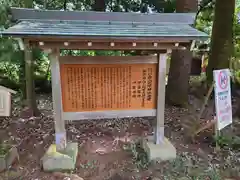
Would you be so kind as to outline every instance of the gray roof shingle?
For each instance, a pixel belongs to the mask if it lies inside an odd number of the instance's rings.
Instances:
[[[208,35],[191,27],[190,25],[184,24],[163,23],[153,24],[149,24],[137,23],[137,24],[126,22],[117,22],[113,23],[103,22],[96,22],[74,21],[66,21],[52,20],[46,21],[32,20],[30,21],[23,21],[6,30],[2,33],[3,35],[20,36],[82,36],[87,36],[110,37],[124,37],[128,38],[133,37],[154,37],[158,38],[162,37],[167,38],[182,37],[186,37],[194,39],[199,39],[208,37]]]
[[[131,13],[109,12],[68,11],[46,10],[25,9],[17,8],[11,8],[13,19],[20,21],[17,24],[0,33],[3,35],[9,36],[26,37],[24,36],[39,37],[50,36],[55,38],[68,37],[77,37],[75,36],[84,37],[123,38],[129,38],[133,39],[142,38],[160,38],[158,39],[167,38],[186,38],[190,40],[208,39],[208,35],[190,26],[194,21],[195,14],[191,13],[155,13],[151,14]]]

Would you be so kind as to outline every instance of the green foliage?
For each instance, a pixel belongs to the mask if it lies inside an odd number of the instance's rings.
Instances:
[[[222,135],[221,136],[215,137],[215,140],[221,148],[230,148],[235,150],[239,150],[240,148],[240,137],[236,136],[232,136]]]
[[[19,61],[20,63],[22,56],[23,55],[19,52],[17,42],[10,38],[2,38],[4,37],[0,38],[0,73],[1,71],[0,78],[0,82],[5,77],[9,77],[7,78],[11,81],[15,81],[17,83],[19,82],[19,78],[18,76],[20,65]],[[3,30],[11,25],[11,24],[8,12],[8,5],[10,5],[6,3],[2,3],[0,7],[0,15],[1,13],[0,24],[1,30]]]
[[[15,87],[24,86],[24,65],[24,53],[19,49],[18,42],[10,38],[1,37],[0,40],[0,83],[12,88]],[[43,9],[43,8],[52,9],[64,9],[65,3],[67,3],[66,10],[92,10],[95,0],[82,0],[78,1],[74,0],[57,0],[53,1],[37,0],[1,0],[0,13],[1,13],[0,20],[0,27],[2,31],[12,25],[11,18],[9,11],[9,6],[20,7],[31,7]],[[105,0],[107,11],[131,11],[138,12],[136,11],[146,12],[148,11],[148,7],[152,7],[153,11],[161,12],[165,9],[165,12],[173,12],[175,8],[175,0],[145,0],[141,1],[139,0],[135,1],[129,0]],[[38,49],[34,49],[33,52],[34,67],[34,71],[37,81],[41,80],[50,81],[49,64],[49,60],[47,56],[42,52]],[[61,54],[68,55],[72,55],[76,56],[81,55],[87,56],[102,55],[100,56],[108,55],[112,56],[117,55],[131,55],[132,53],[116,51],[85,51],[67,50],[63,50]]]
[[[11,146],[6,144],[0,143],[0,157],[3,156],[5,156],[8,152],[10,150]]]
[[[137,168],[142,169],[147,168],[150,162],[149,161],[146,153],[142,148],[140,142],[133,142],[131,143],[126,146],[125,145],[125,150],[129,151],[132,154],[134,163],[137,167]]]
[[[205,167],[201,164],[196,164],[196,161],[190,156],[185,153],[186,154],[179,154],[176,159],[171,162],[169,162],[162,172],[164,177],[164,179],[169,180],[177,179],[178,180],[207,180],[205,179],[214,180],[222,180],[220,173],[216,167],[212,166],[209,167],[205,165],[207,167]]]
[[[238,16],[240,12],[240,0],[236,0],[236,6],[234,22],[233,27],[233,31],[234,37],[233,41],[234,43],[233,56],[231,61],[231,65],[230,65],[233,76],[234,83],[235,82],[236,82],[240,84],[240,42],[239,38],[240,36],[240,25],[239,16]],[[200,11],[196,20],[196,28],[209,34],[210,36],[211,34],[213,22],[214,12],[214,8],[215,2],[211,0],[202,0],[200,6]],[[208,43],[208,48],[210,45],[210,39],[206,42]]]
[[[0,83],[2,82],[1,79],[6,78],[18,85],[23,85],[24,77],[24,54],[19,50],[18,43],[14,40],[10,38],[0,38]],[[175,12],[176,0],[138,0],[134,1],[130,0],[106,0],[106,11],[141,12],[148,12],[150,7],[153,12]],[[46,1],[44,0],[2,0],[0,7],[0,27],[2,31],[12,25],[9,12],[9,6],[22,7],[31,7],[32,5],[36,8],[59,9],[64,9],[65,0]],[[196,20],[196,27],[201,30],[211,35],[211,31],[213,19],[214,0],[202,0],[200,3],[198,16]],[[41,77],[40,79],[46,78],[46,82],[50,80],[49,65],[49,60],[45,53],[35,49],[33,53],[35,64],[35,68],[34,72],[36,77]],[[239,43],[240,27],[236,17],[234,25],[234,40],[235,44],[233,62],[232,61],[235,76],[237,80],[240,80],[240,72],[238,72],[239,67],[240,47]],[[81,55],[87,56],[102,55],[100,56],[109,55],[135,55],[137,52],[104,51],[87,51],[67,50],[63,50],[61,54],[68,55],[72,55],[76,56]],[[74,0],[67,0],[66,10],[92,10],[95,0],[82,0],[78,1]],[[239,13],[240,4],[240,0],[236,0],[236,14]]]

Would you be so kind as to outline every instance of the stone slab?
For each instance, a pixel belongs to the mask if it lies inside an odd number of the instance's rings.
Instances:
[[[146,139],[143,139],[142,144],[142,146],[145,151],[146,152],[149,159],[149,161],[163,161],[174,160],[176,157],[176,150],[175,148],[167,138],[164,138],[164,140],[163,144],[159,145],[154,143],[153,137],[150,137]]]
[[[49,148],[45,154],[42,158],[42,162],[43,170],[46,171],[59,171],[74,170],[75,168],[78,152],[78,144],[76,143],[68,143],[65,150],[61,152],[62,153],[56,151],[56,144],[52,144]]]
[[[14,161],[19,159],[19,157],[17,149],[15,146],[11,146],[10,144],[11,147],[5,155],[0,155],[0,172],[1,172],[9,168],[14,162]]]

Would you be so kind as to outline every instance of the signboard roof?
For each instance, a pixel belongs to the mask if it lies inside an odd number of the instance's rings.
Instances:
[[[152,38],[176,39],[193,40],[205,40],[208,36],[208,35],[192,27],[191,24],[193,24],[195,15],[192,13],[155,13],[151,14],[131,13],[107,12],[90,12],[70,11],[66,12],[60,11],[36,10],[32,9],[26,9],[12,8],[13,19],[21,21],[17,24],[2,32],[3,35],[19,37],[50,37],[77,37],[75,36],[83,37],[120,38],[125,39]]]
[[[13,90],[0,85],[0,90],[1,90],[11,93],[16,94],[17,92]]]

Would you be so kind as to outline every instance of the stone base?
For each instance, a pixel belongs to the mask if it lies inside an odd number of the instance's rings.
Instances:
[[[56,145],[54,144],[51,145],[45,154],[42,159],[43,170],[46,171],[57,171],[74,170],[75,168],[75,166],[78,153],[78,144],[76,143],[68,143],[66,149],[62,152],[61,153],[56,151]]]
[[[159,145],[155,144],[152,136],[148,138],[143,140],[142,142],[142,146],[145,151],[146,152],[149,159],[149,161],[161,161],[174,160],[176,157],[176,150],[175,148],[170,142],[167,138],[164,138],[164,140],[163,144]]]

